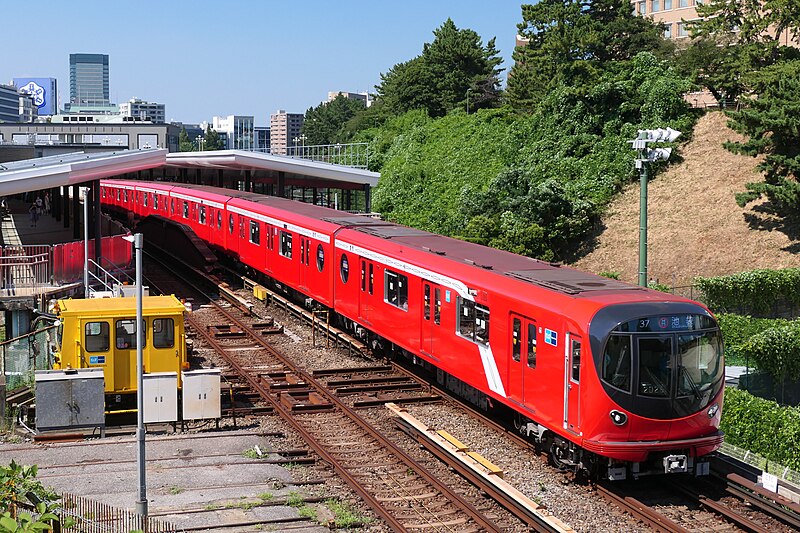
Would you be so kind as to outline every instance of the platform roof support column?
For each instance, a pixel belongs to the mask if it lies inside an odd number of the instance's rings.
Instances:
[[[94,208],[93,216],[94,228],[94,236],[95,240],[94,244],[95,250],[95,261],[99,264],[101,264],[102,248],[101,206],[100,187],[100,181],[95,179],[92,183],[92,196],[94,200],[93,206]]]
[[[63,216],[63,227],[68,228],[70,224],[70,220],[69,193],[69,187],[67,186],[62,187],[63,195],[61,199],[62,200]]]
[[[217,186],[221,188],[224,188],[224,170],[222,169],[218,169],[217,172]]]
[[[72,198],[72,215],[74,219],[73,230],[73,238],[78,241],[81,237],[81,225],[79,222],[81,218],[80,193],[80,188],[75,185],[71,185],[70,187]]]
[[[281,197],[285,197],[285,172],[279,170],[277,178],[277,187],[276,196]]]
[[[252,192],[252,183],[251,179],[252,177],[251,170],[247,169],[246,171],[245,169],[245,191],[250,192]]]
[[[344,193],[344,210],[348,211],[352,210],[352,190],[348,189],[343,191]]]
[[[60,221],[62,213],[62,204],[61,191],[60,187],[54,187],[51,191],[51,212],[56,221]]]
[[[367,213],[371,213],[371,189],[370,185],[366,184],[364,186],[365,208],[365,212]]]
[[[195,169],[195,177],[193,183],[196,184],[201,184],[202,182],[202,175],[201,170],[202,169],[199,168]]]
[[[315,205],[317,205],[318,197],[318,189],[317,187],[313,187],[312,190],[312,203]]]

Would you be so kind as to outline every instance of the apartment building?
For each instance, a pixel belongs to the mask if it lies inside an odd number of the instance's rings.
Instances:
[[[297,153],[298,145],[304,120],[304,114],[300,113],[288,113],[284,110],[279,110],[270,116],[270,146],[272,154],[284,155]]]

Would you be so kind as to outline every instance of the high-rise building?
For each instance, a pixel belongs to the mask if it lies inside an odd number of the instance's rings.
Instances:
[[[254,116],[243,116],[231,115],[226,117],[220,117],[214,116],[212,120],[212,129],[221,134],[224,134],[227,140],[226,145],[227,149],[251,150],[255,150],[254,131]]]
[[[11,122],[16,123],[20,121],[20,116],[19,112],[20,104],[20,96],[15,85],[4,85],[0,84],[0,122]]]
[[[270,151],[270,128],[265,126],[254,126],[255,146],[255,150],[257,151],[269,153]]]
[[[336,92],[328,92],[328,97],[327,102],[331,102],[338,96],[343,96],[348,99],[352,100],[356,100],[364,103],[366,107],[370,107],[372,103],[368,92],[358,93],[349,92],[345,91],[340,91]]]
[[[126,102],[119,104],[120,114],[124,117],[129,117],[144,121],[149,121],[153,123],[165,123],[165,104],[147,102],[135,97]]]
[[[296,153],[300,144],[301,132],[305,115],[301,113],[288,113],[284,110],[279,110],[270,117],[270,148],[272,154],[285,155],[291,151],[292,156]],[[288,150],[289,146],[292,150]]]
[[[109,56],[105,54],[82,54],[70,54],[70,104],[93,106],[108,106],[110,102],[109,79]]]

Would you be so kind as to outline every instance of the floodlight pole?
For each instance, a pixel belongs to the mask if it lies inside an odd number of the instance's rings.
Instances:
[[[640,216],[639,239],[639,258],[638,285],[646,288],[648,284],[647,275],[647,223],[648,181],[646,162],[640,160],[637,164],[640,164]],[[644,159],[644,153],[640,150],[640,158]]]
[[[88,214],[88,188],[82,187],[84,193],[83,204],[83,215],[84,237],[84,278],[85,298],[90,298],[89,275],[89,261],[88,250],[89,248],[88,244],[89,238],[88,225],[89,221]],[[80,194],[80,188],[77,193]],[[75,217],[77,220],[77,213]]]
[[[145,436],[143,414],[143,355],[144,333],[142,326],[143,318],[143,293],[142,270],[143,235],[139,233],[135,233],[134,240],[136,263],[136,322],[135,326],[136,338],[137,366],[137,459],[138,481],[138,498],[136,502],[136,513],[142,517],[146,517],[148,513],[146,491],[145,448]]]

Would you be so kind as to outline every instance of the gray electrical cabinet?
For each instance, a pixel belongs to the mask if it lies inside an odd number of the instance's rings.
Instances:
[[[182,372],[183,390],[182,415],[184,420],[205,419],[215,419],[221,417],[220,386],[220,369],[202,369]]]
[[[143,374],[143,423],[174,422],[178,420],[177,403],[177,372],[159,372]]]
[[[40,370],[35,371],[36,426],[39,431],[57,429],[87,427],[104,427],[105,419],[104,392],[104,379],[103,370],[99,368],[90,369]]]

